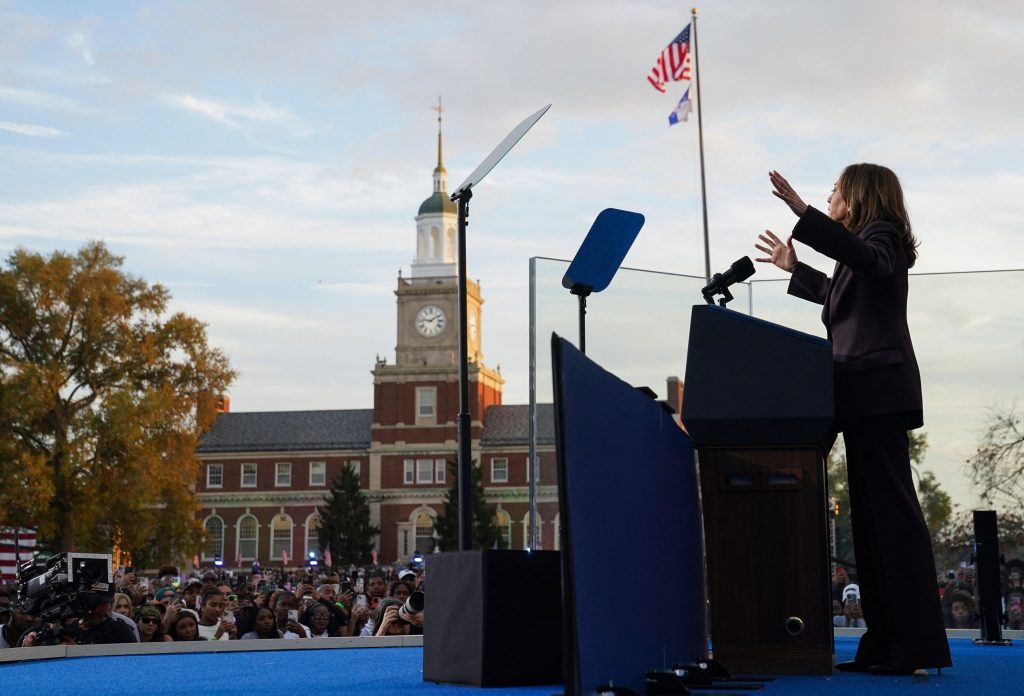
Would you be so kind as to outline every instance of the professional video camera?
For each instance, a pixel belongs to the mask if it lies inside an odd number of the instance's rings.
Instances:
[[[33,559],[21,565],[18,572],[17,607],[19,611],[37,616],[45,623],[57,623],[59,627],[47,629],[40,637],[42,643],[59,637],[66,619],[87,616],[101,603],[111,601],[114,591],[112,571],[112,558],[110,554],[61,553],[46,559]]]

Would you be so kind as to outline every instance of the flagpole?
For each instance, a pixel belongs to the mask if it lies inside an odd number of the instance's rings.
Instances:
[[[691,8],[693,48],[694,56],[693,65],[696,75],[695,80],[697,92],[697,111],[699,146],[701,193],[702,199],[705,270],[706,279],[710,281],[711,276],[706,189],[702,124],[702,102],[700,88],[700,68],[699,64],[697,30],[697,7]]]

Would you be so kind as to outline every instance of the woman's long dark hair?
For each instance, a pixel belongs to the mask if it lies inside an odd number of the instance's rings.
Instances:
[[[877,164],[862,163],[846,166],[839,179],[838,188],[848,207],[848,212],[843,224],[855,234],[874,221],[883,220],[895,225],[908,259],[908,267],[912,267],[916,261],[919,242],[913,235],[900,183],[895,173],[886,167]]]
[[[402,606],[403,602],[395,598],[388,597],[382,600],[379,604],[374,615],[374,635],[379,635],[380,628],[383,622],[385,612],[387,608],[392,607],[398,608]]]
[[[273,630],[275,635],[269,637],[272,638],[282,638],[282,634],[277,625],[277,618],[275,612],[266,606],[259,606],[252,615],[252,631],[256,633],[258,637],[262,639],[267,637],[260,635],[257,626],[257,620],[260,614],[265,611],[271,614],[274,619]]]
[[[198,634],[199,621],[191,611],[180,610],[171,621],[167,633],[175,642],[180,640],[177,636],[177,630],[179,622],[187,617],[193,620],[197,626],[196,638],[192,640],[200,641],[207,640]]]

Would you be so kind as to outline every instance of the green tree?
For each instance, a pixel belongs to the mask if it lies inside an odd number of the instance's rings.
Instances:
[[[923,514],[934,544],[939,534],[947,525],[950,521],[953,509],[951,498],[941,487],[932,471],[924,471],[917,480],[917,491]]]
[[[182,559],[192,557],[203,536],[194,489],[199,469],[195,449],[199,438],[215,421],[215,396],[225,391],[235,376],[224,353],[207,345],[205,324],[182,313],[167,314],[169,294],[161,285],[151,285],[122,271],[123,258],[114,255],[100,242],[91,242],[73,255],[57,251],[47,258],[23,249],[15,250],[0,268],[0,482],[0,523],[37,527],[43,546],[56,550],[103,551],[115,544],[141,558]]]
[[[835,519],[835,560],[842,565],[855,565],[855,556],[853,546],[847,464],[844,442],[841,434],[829,454],[827,461],[827,478],[829,499]]]
[[[481,470],[474,460],[471,468],[473,511],[473,547],[485,549],[503,547],[503,542],[501,532],[496,522],[494,509],[487,504],[483,488]],[[443,514],[435,518],[434,529],[438,539],[438,545],[442,551],[459,550],[459,523],[458,468],[454,461],[447,462],[452,485],[446,493],[443,505]]]
[[[371,563],[374,539],[380,532],[380,528],[370,524],[370,512],[369,505],[359,486],[359,479],[354,470],[346,465],[334,479],[324,505],[318,507],[319,523],[317,534],[321,549],[330,550],[333,563],[340,566],[352,564],[362,565]]]

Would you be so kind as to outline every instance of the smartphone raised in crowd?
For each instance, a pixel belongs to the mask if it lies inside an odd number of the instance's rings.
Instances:
[[[287,616],[290,621],[298,621],[299,613],[297,610],[288,610]]]

